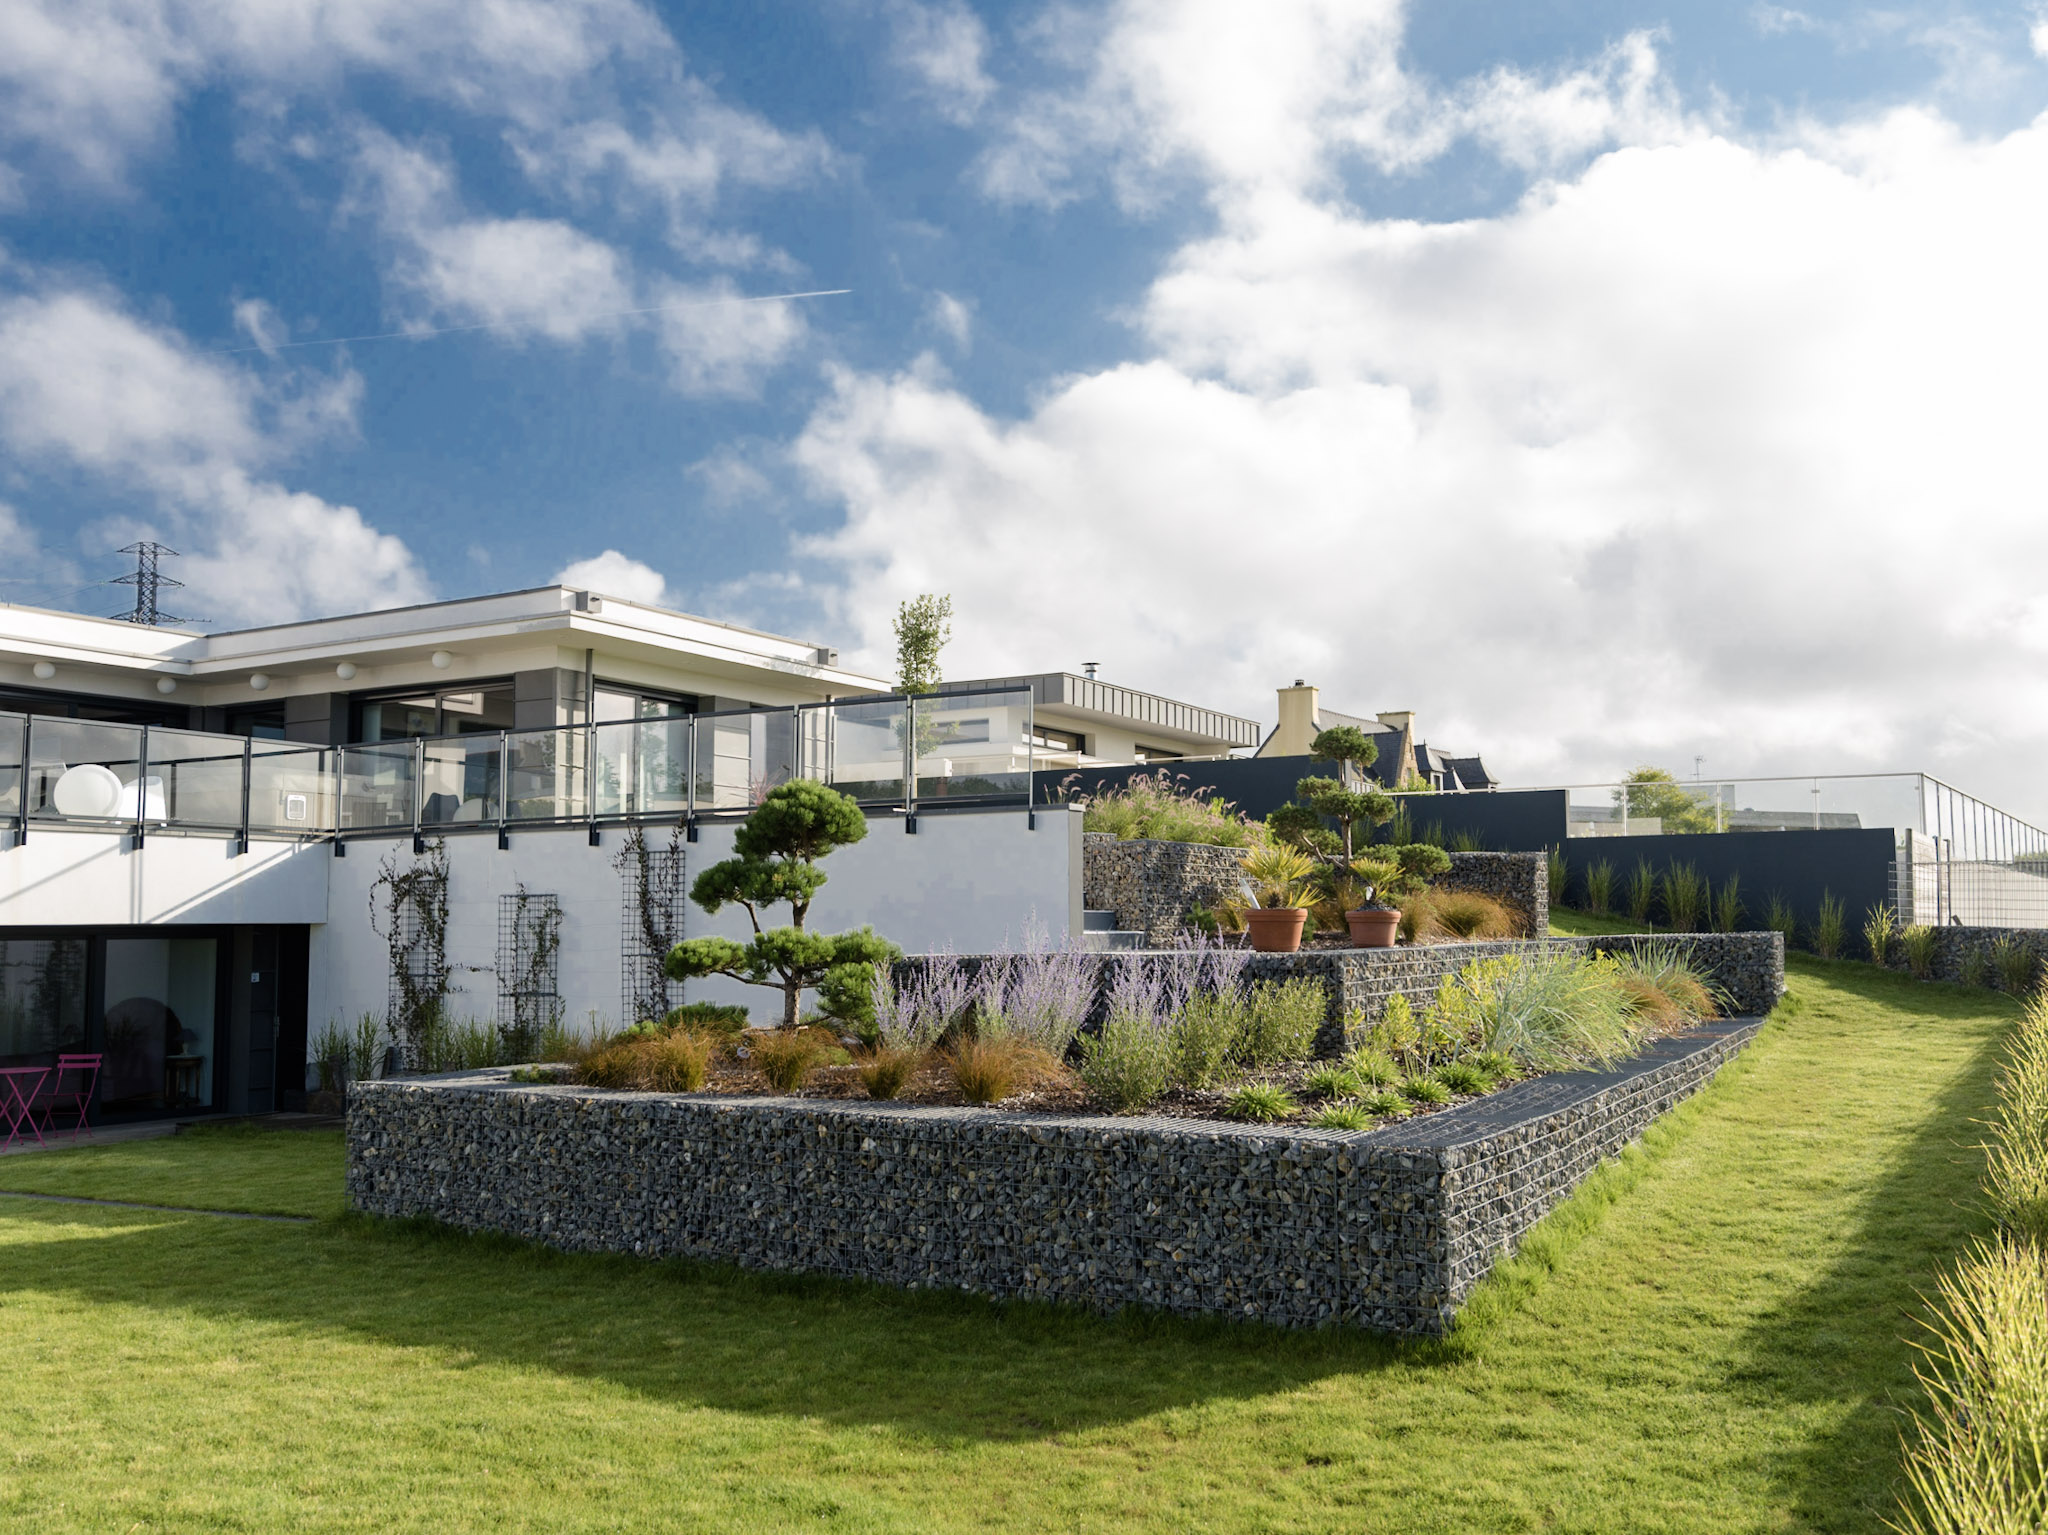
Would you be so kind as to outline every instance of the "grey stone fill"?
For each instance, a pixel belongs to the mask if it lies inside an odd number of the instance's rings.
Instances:
[[[1068,1303],[1103,1311],[1131,1305],[1297,1326],[1343,1324],[1407,1334],[1441,1334],[1496,1260],[1591,1170],[1713,1076],[1755,1033],[1755,1020],[1734,1020],[1661,1042],[1614,1072],[1545,1076],[1416,1121],[1358,1133],[1162,1119],[1065,1116],[840,1101],[617,1093],[511,1083],[503,1071],[353,1083],[348,1088],[347,1193],[355,1208],[385,1217],[420,1216],[577,1250],[673,1256]]]

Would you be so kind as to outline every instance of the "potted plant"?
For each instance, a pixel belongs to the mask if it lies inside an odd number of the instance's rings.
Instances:
[[[1316,869],[1312,858],[1295,848],[1275,843],[1256,850],[1245,859],[1244,871],[1253,899],[1243,916],[1254,949],[1261,952],[1293,952],[1298,950],[1309,911],[1301,900]]]
[[[1350,863],[1347,868],[1355,883],[1347,882],[1347,889],[1358,892],[1360,905],[1344,913],[1355,948],[1393,947],[1402,915],[1398,901],[1420,893],[1430,878],[1448,871],[1451,862],[1443,849],[1424,843],[1377,848]]]

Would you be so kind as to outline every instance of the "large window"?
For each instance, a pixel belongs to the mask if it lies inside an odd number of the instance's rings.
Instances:
[[[450,688],[365,698],[357,703],[358,721],[354,739],[364,743],[413,738],[509,730],[515,727],[514,687],[509,680]]]
[[[212,1106],[216,1061],[216,1004],[219,974],[216,938],[110,938],[105,941],[103,1037],[105,1054],[100,1091],[102,1107],[113,1114],[203,1110]]]
[[[699,702],[694,696],[663,693],[602,681],[595,684],[593,720],[598,723],[631,720],[677,718],[697,713]]]
[[[59,1052],[86,1049],[87,942],[80,937],[0,939],[0,1065],[49,1065]]]

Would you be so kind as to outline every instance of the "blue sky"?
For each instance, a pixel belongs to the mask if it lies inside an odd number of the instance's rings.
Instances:
[[[2038,8],[1481,3],[970,5],[963,0],[830,0],[760,8],[596,0],[261,5],[255,0],[0,0],[0,598],[112,612],[118,545],[146,533],[185,549],[190,611],[223,624],[579,578],[881,657],[894,601],[924,588],[956,595],[956,673],[1104,664],[1120,679],[1263,715],[1273,686],[1313,673],[1340,709],[1419,708],[1428,734],[1489,753],[1517,781],[1590,777],[1702,753],[1723,772],[1928,766],[2010,799],[2023,794],[2047,619],[2024,575],[2042,484],[2018,440],[2033,409],[2048,20]],[[748,296],[844,287],[846,295],[764,306]],[[466,326],[428,339],[306,343]]]

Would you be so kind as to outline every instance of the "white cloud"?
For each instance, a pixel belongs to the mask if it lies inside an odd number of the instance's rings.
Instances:
[[[179,567],[195,609],[212,618],[255,622],[424,600],[429,587],[402,541],[374,530],[355,509],[286,489],[267,477],[293,450],[317,438],[352,429],[361,381],[347,369],[266,383],[194,348],[173,332],[141,322],[106,292],[51,283],[0,293],[0,444],[26,465],[67,466],[148,498],[187,557]]]
[[[2048,12],[2036,11],[2034,19],[2029,31],[2029,40],[2032,48],[2037,57],[2048,60]]]
[[[898,65],[916,79],[935,110],[950,121],[964,125],[973,121],[995,89],[983,66],[988,44],[986,30],[978,15],[962,0],[892,0],[886,12],[894,34],[893,52]]]
[[[665,576],[646,564],[609,547],[598,555],[568,564],[552,578],[554,584],[591,591],[649,605],[672,606]]]
[[[656,290],[656,302],[664,307],[653,318],[667,360],[671,384],[681,393],[693,396],[724,395],[750,396],[758,392],[765,374],[787,357],[809,331],[800,304],[793,301],[759,301],[742,298],[728,281],[719,280],[696,286],[667,283]]]
[[[1513,781],[1614,774],[1640,761],[1706,755],[1716,772],[1926,767],[2038,817],[2048,810],[2028,765],[2048,746],[2048,631],[2036,575],[2048,558],[2037,435],[2048,401],[2035,361],[2048,347],[2048,216],[2035,192],[2048,174],[2048,122],[1982,142],[1925,113],[1907,113],[1769,146],[1663,121],[1500,216],[1434,225],[1368,217],[1316,186],[1317,144],[1254,128],[1251,147],[1205,150],[1217,228],[1175,253],[1140,308],[1144,355],[1058,384],[1020,420],[992,418],[928,368],[890,377],[841,373],[794,450],[816,489],[845,507],[844,528],[804,546],[845,574],[844,616],[879,653],[895,602],[917,590],[951,591],[961,617],[951,671],[1003,674],[1100,655],[1116,679],[1270,719],[1274,685],[1309,675],[1340,710],[1416,707],[1432,740],[1481,751]],[[1286,94],[1270,79],[1242,87],[1248,110]],[[1627,69],[1600,110],[1629,121]],[[1195,94],[1178,79],[1157,83],[1161,98]]]
[[[929,311],[930,323],[963,351],[971,344],[973,318],[970,305],[945,292],[937,292],[933,296]]]

